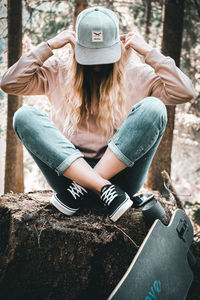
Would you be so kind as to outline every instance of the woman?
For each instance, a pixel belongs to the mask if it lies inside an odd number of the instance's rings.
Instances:
[[[47,95],[52,105],[52,121],[45,114],[30,106],[24,106],[15,113],[13,121],[14,130],[43,173],[47,181],[56,193],[51,200],[52,204],[59,210],[67,215],[72,215],[82,206],[86,205],[88,196],[95,200],[94,195],[98,195],[99,201],[107,207],[109,215],[112,221],[117,221],[132,205],[131,197],[140,189],[144,182],[151,162],[164,132],[167,120],[165,105],[173,105],[190,101],[194,96],[194,90],[188,77],[177,68],[174,62],[170,57],[166,57],[150,46],[139,36],[131,32],[126,35],[119,36],[119,28],[117,16],[110,10],[100,7],[94,7],[82,11],[77,18],[76,27],[76,33],[71,31],[63,31],[53,38],[40,44],[34,49],[23,55],[4,75],[1,82],[1,87],[6,93],[20,95]],[[64,63],[59,59],[49,57],[53,55],[52,50],[61,48],[70,42],[74,54],[71,58],[71,65]],[[133,50],[144,56],[145,64],[136,65],[130,58]]]

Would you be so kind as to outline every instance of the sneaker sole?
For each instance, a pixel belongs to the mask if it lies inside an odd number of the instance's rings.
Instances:
[[[122,205],[118,207],[112,215],[110,215],[110,219],[114,222],[116,222],[128,209],[132,206],[133,202],[134,201],[131,201],[129,196],[126,193],[126,198],[124,202],[121,204]]]
[[[51,203],[61,212],[69,216],[71,216],[76,213],[79,209],[78,207],[77,209],[71,208],[69,207],[64,204],[60,201],[59,200],[56,196],[57,195],[53,195],[51,199],[50,200]]]

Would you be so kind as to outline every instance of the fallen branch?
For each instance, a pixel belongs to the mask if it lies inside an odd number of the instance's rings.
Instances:
[[[135,244],[137,243],[133,241],[133,240],[123,229],[116,225],[111,225],[103,223],[103,225],[109,227],[113,227],[117,229],[118,230],[124,234],[122,235],[125,235],[131,242],[134,246],[135,248],[139,249],[139,245]]]
[[[163,176],[164,184],[165,187],[169,193],[169,195],[171,194],[175,200],[176,204],[177,207],[185,211],[184,206],[180,198],[179,198],[177,193],[171,181],[169,174],[165,171],[165,170],[161,172],[162,178]]]
[[[113,226],[118,229],[120,231],[131,241],[135,248],[136,246],[137,250],[139,247],[128,234],[126,234],[124,230],[123,230],[119,227],[116,225]]]
[[[174,206],[174,204],[169,202],[170,201],[163,200],[162,198],[161,202],[162,200],[162,203],[168,206]]]

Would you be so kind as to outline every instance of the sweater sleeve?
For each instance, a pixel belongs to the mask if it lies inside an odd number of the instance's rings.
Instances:
[[[51,90],[55,84],[55,78],[58,66],[58,62],[54,59],[46,60],[53,55],[52,51],[44,41],[32,50],[22,55],[18,61],[7,70],[4,74],[0,83],[0,86],[3,91],[9,94],[18,95],[40,95],[49,94]],[[45,60],[47,62],[44,64]]]
[[[149,80],[150,86],[150,94],[161,99],[166,105],[174,105],[187,102],[191,100],[196,97],[194,88],[190,79],[176,66],[175,61],[171,57],[165,56],[155,49],[153,49],[146,55],[145,59],[145,63],[153,68],[148,68],[147,75],[146,79]]]

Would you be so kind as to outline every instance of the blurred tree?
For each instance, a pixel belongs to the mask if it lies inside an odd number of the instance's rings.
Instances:
[[[199,47],[200,43],[200,32],[199,28],[200,20],[200,1],[185,0],[185,12],[184,23],[183,40],[182,47],[181,64],[181,68],[192,80],[196,90],[198,97],[190,104],[190,111],[198,116],[200,113],[200,68],[199,69],[200,63]]]
[[[145,38],[147,43],[149,42],[150,26],[151,17],[152,1],[153,0],[147,0],[146,9],[146,25],[145,34]]]
[[[75,26],[77,17],[80,12],[88,7],[88,1],[86,0],[75,0],[74,3],[74,13],[73,24],[73,28],[75,31]]]
[[[194,0],[195,5],[198,13],[199,19],[200,17],[200,5],[197,0]]]
[[[161,51],[164,55],[172,57],[175,61],[178,68],[180,64],[180,59],[182,40],[183,27],[184,13],[184,0],[164,0],[163,5],[163,33]],[[168,116],[168,122],[166,130],[160,145],[153,160],[153,162],[150,168],[148,179],[148,186],[153,189],[156,189],[162,191],[164,187],[163,186],[163,181],[161,175],[161,170],[166,170],[170,175],[171,169],[171,156],[173,136],[174,125],[175,111],[175,106],[167,106]]]
[[[24,35],[28,36],[32,42],[33,45],[36,45],[56,35],[60,31],[69,28],[73,22],[74,1],[64,1],[60,0],[56,1],[57,0],[47,1],[37,1],[36,3],[32,0],[25,0],[25,12],[23,29],[24,31]]]
[[[23,160],[23,150],[22,145],[15,133],[13,129],[13,117],[14,113],[18,108],[22,106],[22,97],[14,95],[8,95],[7,121],[7,130],[6,151],[5,174],[4,193],[11,191],[18,193],[19,192],[24,192],[24,183]],[[22,4],[21,0],[7,0],[8,18],[8,67],[14,64],[20,57],[22,53]]]

